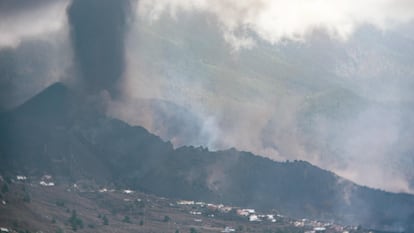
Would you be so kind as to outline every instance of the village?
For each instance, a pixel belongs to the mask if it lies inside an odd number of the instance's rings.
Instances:
[[[49,195],[62,195],[58,199],[60,203],[55,200],[57,206],[65,206],[66,212],[70,211],[69,204],[70,200],[62,201],[72,195],[76,195],[91,200],[104,210],[98,210],[98,215],[111,216],[112,220],[118,218],[120,222],[126,222],[126,217],[129,222],[136,222],[142,225],[143,221],[149,222],[152,230],[162,225],[168,222],[167,228],[177,232],[185,232],[187,228],[190,233],[201,232],[261,232],[265,233],[276,232],[319,233],[342,233],[367,232],[355,226],[344,226],[337,223],[306,219],[295,219],[284,215],[276,210],[266,212],[251,208],[236,207],[223,204],[209,203],[198,200],[177,200],[149,195],[130,189],[117,189],[111,186],[105,187],[97,185],[90,181],[81,181],[70,184],[63,184],[55,180],[53,176],[48,174],[41,177],[27,177],[23,175],[18,175],[9,180],[9,186],[20,185],[31,199],[33,204],[37,191],[41,197],[45,193]],[[1,197],[0,214],[7,205],[16,203],[16,200],[8,200],[6,191]],[[0,225],[0,232],[20,232],[7,225]],[[52,221],[56,222],[60,218],[62,223],[61,228],[67,227],[67,222],[55,213]],[[94,214],[83,213],[80,206],[72,205],[77,209],[79,214],[85,215],[85,220]],[[0,180],[4,188],[8,184],[2,176]],[[97,226],[97,222],[90,225]],[[26,206],[31,203],[26,201]],[[96,222],[93,218],[90,222]]]
[[[274,212],[268,213],[263,213],[254,209],[250,209],[226,206],[222,204],[214,204],[197,201],[180,200],[182,201],[177,201],[177,205],[183,206],[189,208],[189,213],[196,216],[199,215],[205,215],[212,218],[216,216],[214,213],[219,213],[219,216],[227,215],[227,217],[238,218],[242,221],[247,221],[258,224],[263,223],[267,224],[272,223],[287,223],[296,227],[306,229],[304,233],[336,232],[347,233],[353,230],[357,230],[357,226],[343,226],[338,224],[330,223],[314,220],[304,219],[296,220]],[[227,227],[221,232],[234,232],[237,230],[231,227]]]

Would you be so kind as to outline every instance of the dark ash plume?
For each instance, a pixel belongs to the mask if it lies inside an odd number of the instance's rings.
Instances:
[[[91,93],[97,93],[103,90],[107,90],[113,98],[119,95],[117,85],[123,73],[125,64],[124,50],[125,48],[124,44],[127,27],[131,9],[129,0],[73,0],[68,9],[68,17],[71,28],[71,37],[76,61],[82,79],[81,83],[84,87],[86,92]]]

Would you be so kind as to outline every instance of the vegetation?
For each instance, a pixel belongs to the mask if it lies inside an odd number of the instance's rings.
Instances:
[[[30,233],[30,231],[26,229],[27,230],[19,230],[18,233]]]
[[[78,228],[82,229],[83,227],[83,222],[77,215],[77,214],[76,210],[72,210],[72,214],[70,218],[69,217],[68,221],[71,226],[73,231],[77,231]]]
[[[170,217],[168,216],[164,216],[163,222],[164,221],[165,222],[169,222],[170,221]]]
[[[129,216],[125,216],[123,220],[122,221],[126,223],[131,223],[130,217]]]
[[[103,225],[109,225],[109,221],[106,215],[103,215],[102,219],[103,221]]]
[[[9,187],[7,183],[3,184],[3,185],[1,189],[2,194],[3,193],[7,193],[9,191]]]
[[[138,206],[140,208],[144,208],[145,207],[145,203],[142,201],[135,200],[135,202],[134,202],[136,206]]]
[[[55,205],[56,203],[56,206],[60,207],[64,207],[65,206],[65,202],[62,200],[56,200]]]
[[[23,201],[27,203],[30,203],[31,202],[31,198],[29,193],[25,192],[23,197]]]
[[[4,178],[7,184],[11,184],[12,182],[12,180],[10,176],[5,176]]]

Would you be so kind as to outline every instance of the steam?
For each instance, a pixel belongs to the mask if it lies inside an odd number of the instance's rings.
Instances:
[[[277,160],[302,159],[335,172],[358,183],[395,192],[413,192],[410,181],[413,177],[409,164],[414,165],[414,158],[410,155],[414,150],[413,143],[408,139],[414,124],[409,120],[414,114],[410,103],[414,97],[410,90],[414,85],[413,74],[412,41],[405,31],[398,28],[413,19],[413,4],[407,1],[353,2],[335,2],[262,1],[161,1],[142,0],[138,4],[138,16],[126,38],[126,63],[125,78],[122,84],[124,99],[114,104],[111,114],[134,124],[140,124],[167,140],[171,140],[176,147],[189,144],[206,146],[213,150],[235,148],[252,152]],[[177,111],[173,108],[154,111],[148,111],[136,104],[142,100],[167,101],[187,111]],[[177,126],[175,118],[187,119],[177,125],[186,133],[170,134]],[[166,117],[165,111],[170,112],[176,118]]]
[[[217,0],[170,0],[166,1],[144,0],[139,3],[139,13],[143,16],[155,20],[159,18],[163,12],[168,11],[171,15],[176,16],[182,12],[205,12],[214,16],[220,24],[225,40],[230,43],[237,49],[242,46],[249,47],[254,43],[247,35],[251,30],[261,38],[273,44],[285,40],[303,41],[316,30],[324,30],[332,37],[344,40],[348,38],[360,27],[367,24],[383,29],[387,29],[396,25],[408,22],[414,18],[414,3],[409,0],[370,0],[362,2],[356,0],[346,1],[314,0],[310,1],[296,0],[274,0],[229,0],[225,1]]]

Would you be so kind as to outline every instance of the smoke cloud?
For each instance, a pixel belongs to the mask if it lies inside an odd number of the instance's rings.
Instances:
[[[109,92],[113,98],[118,96],[118,82],[122,77],[124,70],[124,54],[125,48],[124,44],[131,8],[129,0],[114,1],[110,0],[73,0],[68,10],[68,17],[71,28],[71,36],[75,57],[81,77],[80,81],[88,93],[96,93],[105,90]]]
[[[303,159],[335,172],[360,184],[397,192],[412,192],[413,175],[409,167],[414,165],[412,134],[414,130],[412,101],[414,48],[410,31],[401,29],[410,27],[414,6],[408,1],[387,1],[358,3],[351,1],[343,2],[305,1],[222,1],[159,1],[143,0],[138,3],[138,16],[126,39],[126,62],[125,79],[122,85],[125,100],[114,104],[111,114],[134,124],[140,124],[167,140],[172,140],[175,146],[189,144],[206,146],[214,150],[233,147],[252,152],[277,160]],[[176,107],[146,111],[139,102],[144,101],[169,101],[187,111],[175,111]],[[183,132],[172,136],[177,118],[186,119],[179,124]]]

